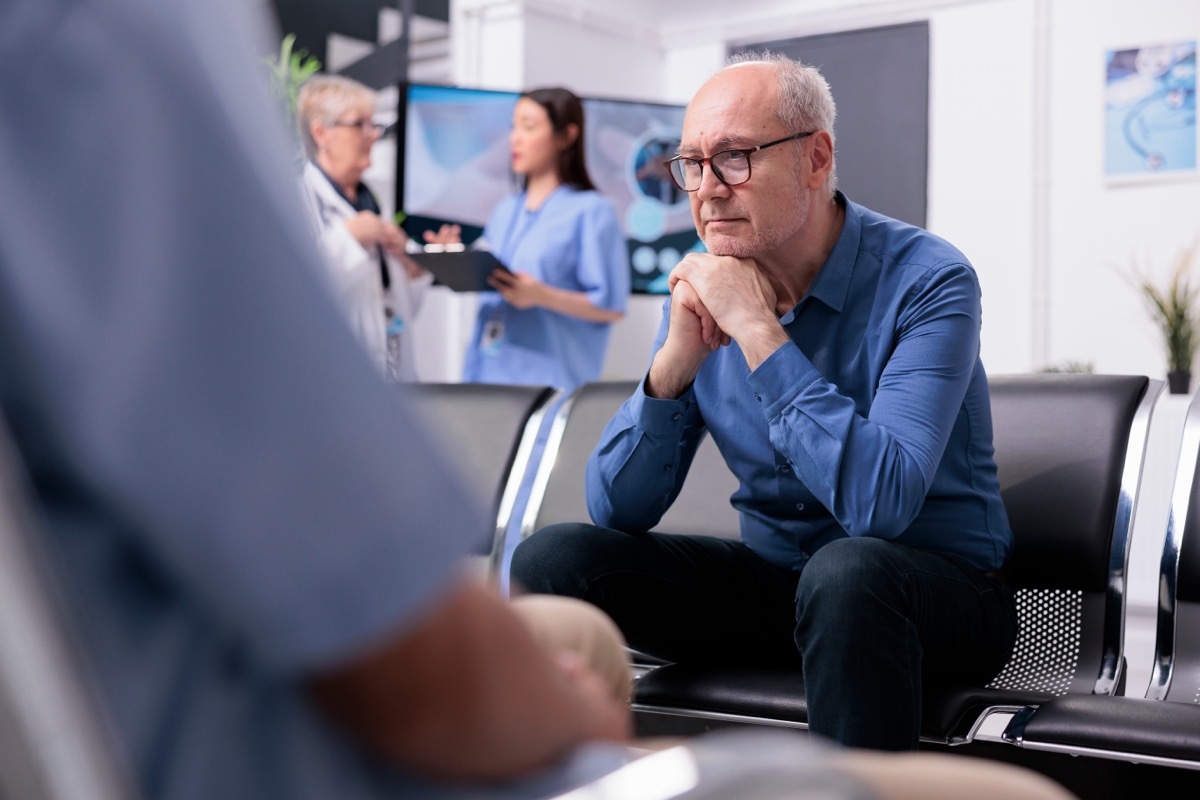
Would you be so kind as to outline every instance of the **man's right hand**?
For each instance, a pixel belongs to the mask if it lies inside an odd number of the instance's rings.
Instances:
[[[690,386],[703,362],[711,352],[730,343],[730,339],[718,326],[690,284],[681,280],[673,283],[668,335],[663,345],[656,354],[647,377],[645,389],[649,396],[664,399],[676,399]]]

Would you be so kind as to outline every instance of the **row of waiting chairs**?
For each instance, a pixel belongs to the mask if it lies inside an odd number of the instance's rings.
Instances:
[[[1195,467],[1200,446],[1200,396],[1192,403],[1185,426],[1161,567],[1156,651],[1151,682],[1144,696],[1128,696],[1125,685],[1124,634],[1126,567],[1152,411],[1163,386],[1142,376],[1018,375],[993,377],[990,382],[997,462],[1002,492],[1016,538],[1007,573],[1016,586],[1020,631],[1010,662],[988,686],[944,685],[924,687],[922,741],[945,745],[970,743],[991,715],[1010,720],[1000,739],[1025,748],[1200,770],[1200,474]],[[734,723],[803,728],[808,724],[802,675],[795,671],[688,664],[652,665],[636,685],[634,707],[641,731],[683,733]],[[533,465],[532,491],[520,520],[499,518],[493,563],[515,529],[522,537],[553,523],[586,520],[583,469],[604,425],[637,385],[629,381],[587,384],[569,397],[543,395],[531,388],[524,437],[533,437],[548,413],[546,449]],[[738,518],[728,501],[737,484],[708,438],[695,459],[679,498],[655,531],[737,537]],[[424,386],[431,407],[464,389],[447,386]],[[500,487],[514,483],[511,473],[475,477]],[[487,449],[487,431],[476,431],[471,447]],[[520,445],[493,440],[498,449],[520,450]]]
[[[1151,411],[1162,388],[1158,382],[1131,376],[1033,375],[991,379],[997,463],[1016,542],[1009,573],[1017,584],[1021,629],[1011,662],[989,686],[927,686],[923,740],[953,744],[971,741],[982,720],[1001,709],[1013,714],[1003,738],[1019,747],[1200,769],[1200,471],[1200,397],[1193,401],[1186,419],[1163,556],[1157,643],[1153,676],[1144,698],[1124,695],[1123,624],[1125,569]],[[89,687],[75,642],[30,536],[20,468],[0,440],[0,796],[28,798],[134,797]],[[448,449],[496,512],[495,564],[513,527],[525,534],[554,522],[584,520],[583,467],[603,427],[634,383],[596,383],[565,397],[554,389],[453,384],[414,386],[419,411],[450,436]],[[808,720],[801,675],[791,672],[672,664],[653,668],[638,683],[633,705],[639,717],[686,720],[701,728],[728,722],[803,728]],[[697,455],[682,494],[657,531],[735,535],[739,523],[727,500],[736,486],[715,448],[707,442]],[[517,489],[528,474],[533,486],[523,514],[515,517]],[[542,423],[551,425],[543,454],[534,456]]]

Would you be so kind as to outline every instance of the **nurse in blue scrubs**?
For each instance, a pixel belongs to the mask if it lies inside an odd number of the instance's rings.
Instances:
[[[510,145],[513,171],[520,177],[521,190],[499,202],[482,233],[487,245],[511,273],[496,271],[488,281],[497,293],[483,293],[464,368],[464,381],[475,382],[548,385],[571,389],[600,377],[612,323],[623,317],[631,287],[626,242],[613,206],[596,191],[584,164],[583,108],[578,96],[563,88],[546,88],[524,92],[514,108]]]

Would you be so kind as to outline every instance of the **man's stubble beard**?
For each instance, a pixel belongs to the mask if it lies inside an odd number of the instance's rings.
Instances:
[[[781,246],[799,229],[805,225],[811,206],[811,195],[800,187],[800,178],[796,175],[792,189],[796,204],[791,220],[791,225],[786,229],[781,225],[772,230],[761,231],[756,229],[750,236],[745,238],[726,236],[712,237],[714,241],[701,237],[708,252],[714,255],[753,259],[757,260],[762,256],[775,250]]]

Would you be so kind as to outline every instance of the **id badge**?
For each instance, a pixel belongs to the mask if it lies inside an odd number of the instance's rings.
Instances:
[[[493,354],[498,350],[504,334],[504,323],[499,319],[490,319],[485,323],[481,338],[481,349],[484,354]]]

